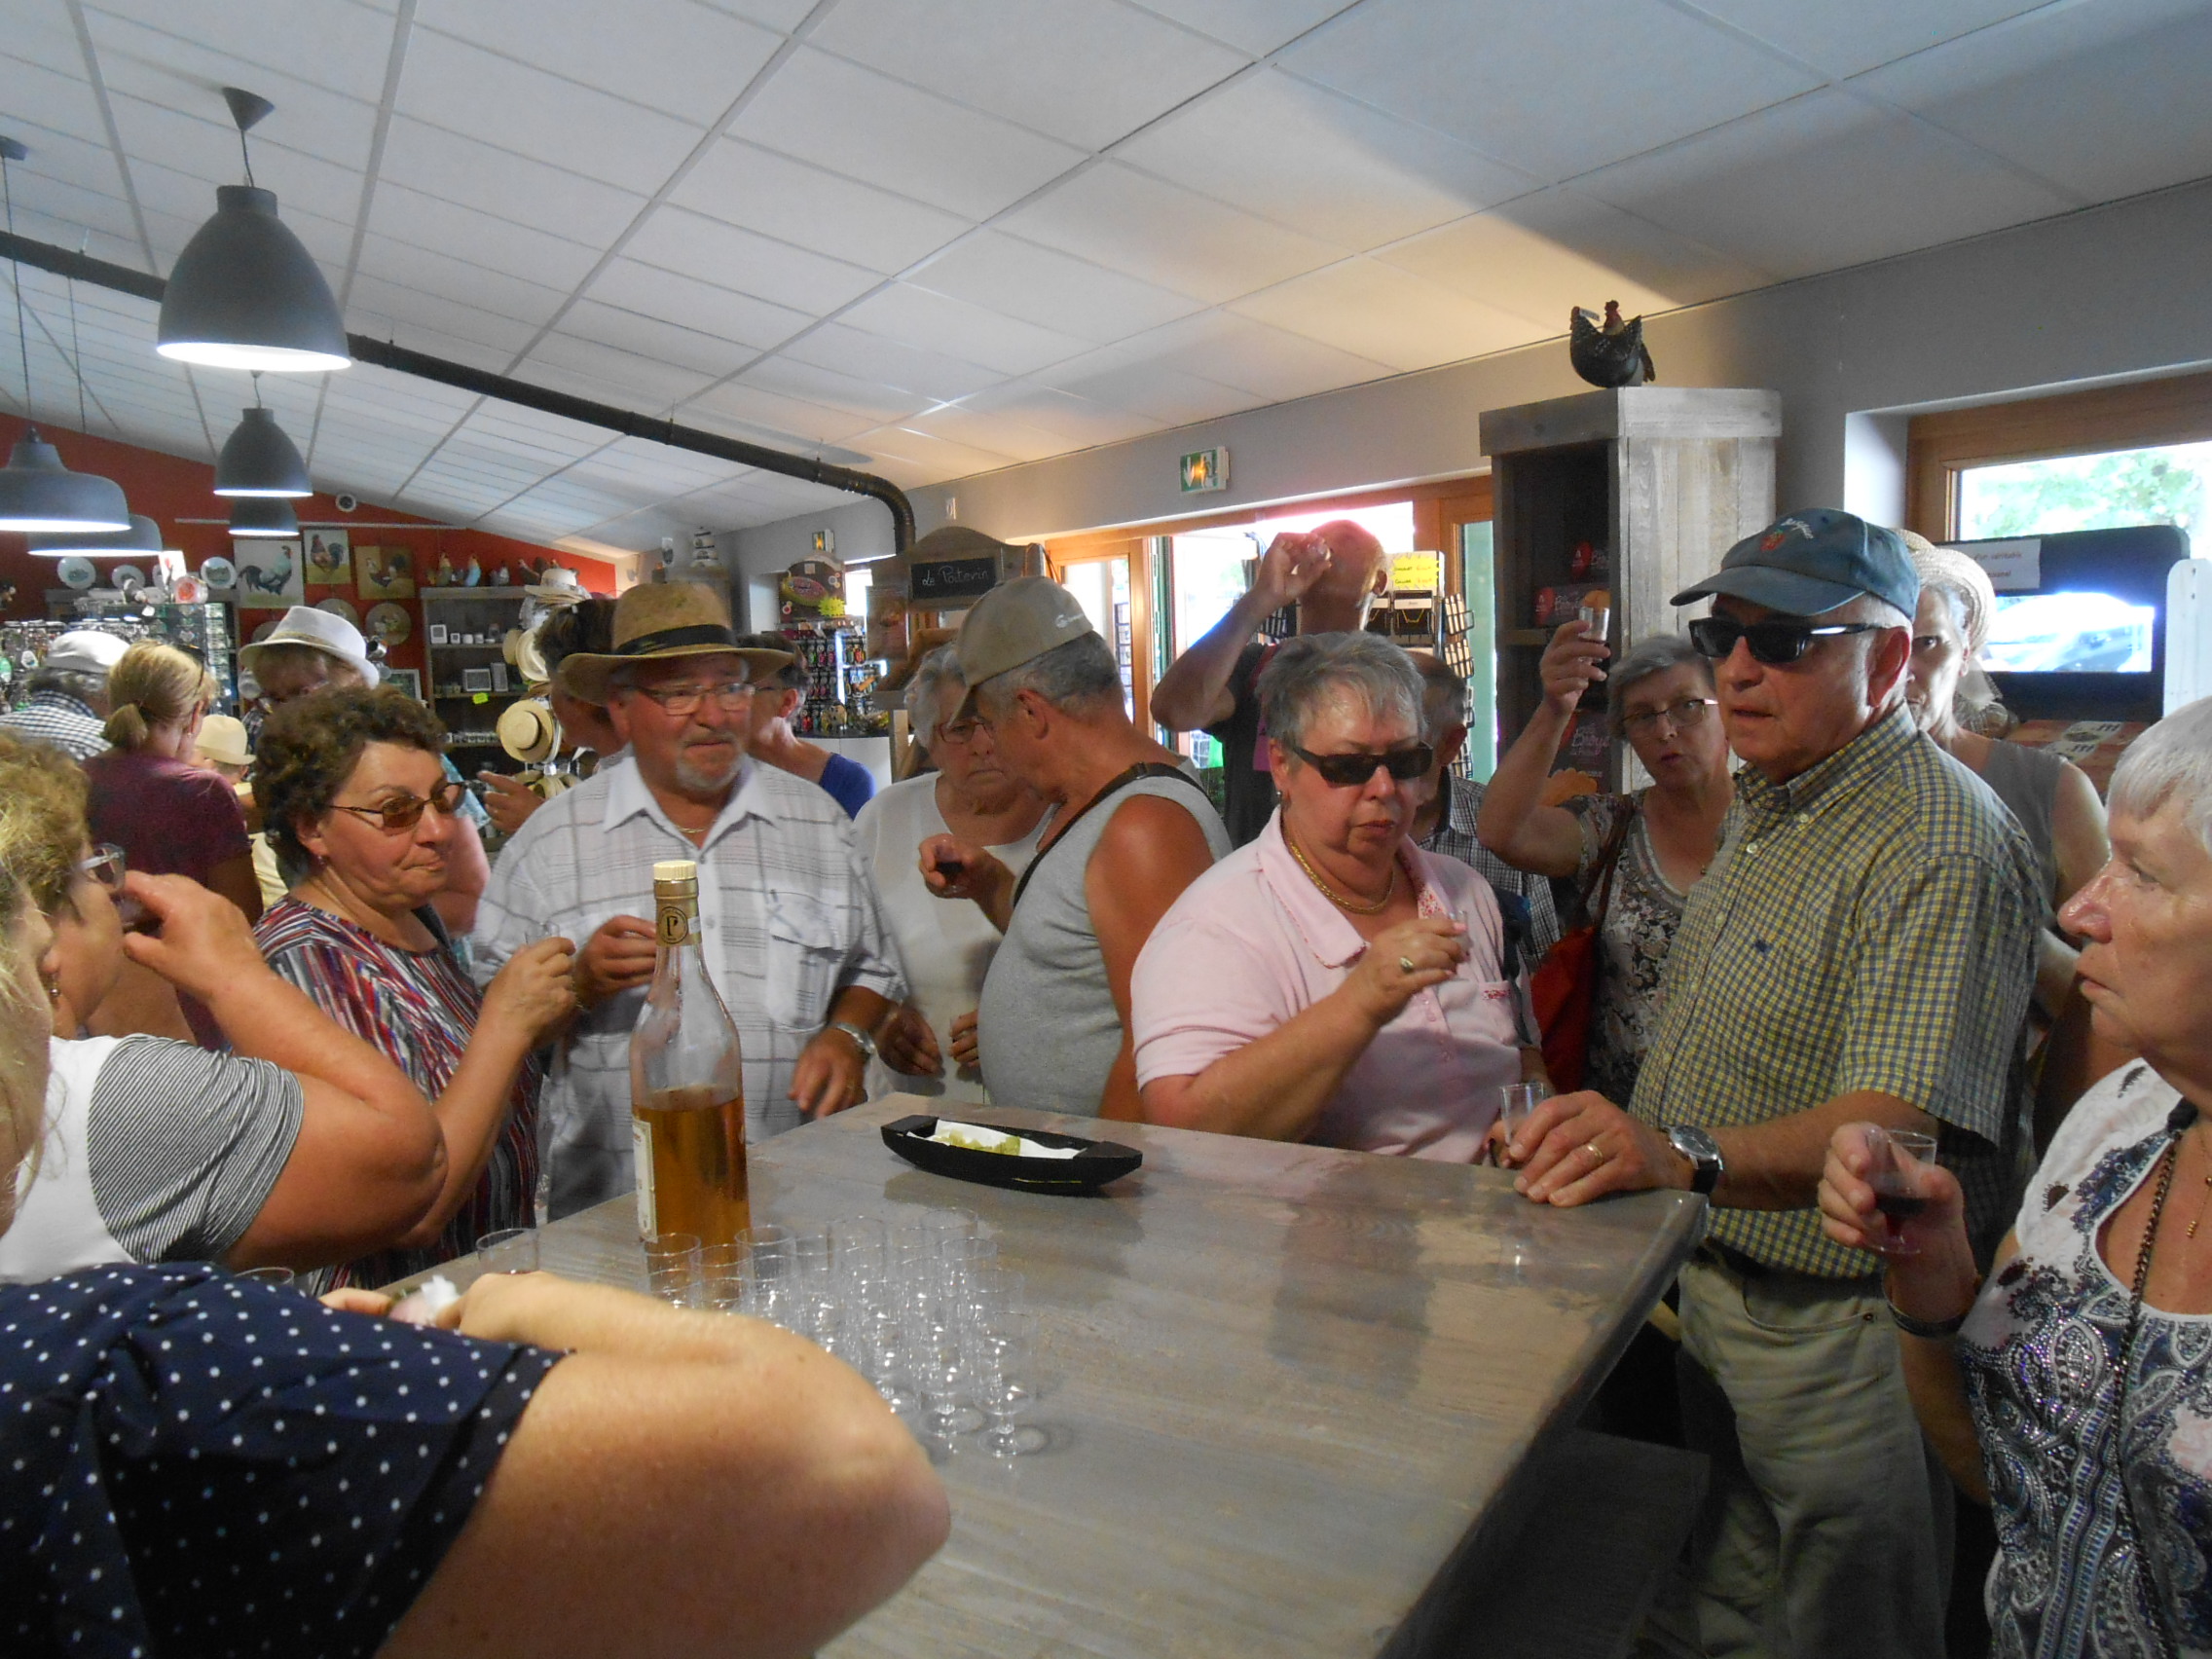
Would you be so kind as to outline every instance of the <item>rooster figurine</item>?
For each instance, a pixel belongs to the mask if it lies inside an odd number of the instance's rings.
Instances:
[[[1569,360],[1579,377],[1597,387],[1613,387],[1650,383],[1657,378],[1652,360],[1642,342],[1642,316],[1623,320],[1616,301],[1607,301],[1602,324],[1594,321],[1585,308],[1570,307]]]

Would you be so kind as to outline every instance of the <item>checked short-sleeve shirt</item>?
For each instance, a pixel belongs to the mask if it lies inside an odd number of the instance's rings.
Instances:
[[[693,846],[661,811],[633,761],[605,770],[533,813],[502,851],[479,909],[471,970],[485,984],[520,947],[555,933],[580,946],[614,916],[654,917],[652,864],[659,860],[692,859],[700,865],[700,923],[706,966],[740,1034],[749,1140],[796,1127],[800,1114],[789,1094],[797,1056],[825,1024],[839,991],[857,984],[898,1002],[906,990],[872,884],[856,854],[851,821],[836,801],[812,784],[750,760],[700,849]],[[606,999],[579,1015],[550,1069],[539,1106],[552,1123],[552,1210],[561,1216],[633,1189],[628,1047],[645,993],[643,986]]]
[[[1938,1157],[1965,1188],[1970,1235],[1985,1254],[2009,1218],[2026,1166],[2017,1072],[2042,903],[2034,853],[1989,789],[1919,733],[1901,711],[1873,726],[1826,760],[1782,785],[1746,770],[1714,867],[1691,895],[1661,988],[1664,1009],[1634,1097],[1634,1115],[1654,1125],[1744,1126],[1810,1109],[1848,1091],[1876,1090],[1899,1097],[1941,1121]],[[1875,1258],[1835,1244],[1821,1232],[1816,1211],[1714,1208],[1712,1235],[1761,1264],[1825,1277],[1859,1278],[1876,1270]]]

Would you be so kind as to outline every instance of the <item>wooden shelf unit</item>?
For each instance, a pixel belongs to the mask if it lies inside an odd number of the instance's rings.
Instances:
[[[448,729],[454,749],[497,751],[499,746],[492,732],[499,713],[529,692],[504,655],[504,635],[519,624],[522,607],[529,598],[524,586],[425,587],[419,590],[424,628],[424,694]],[[504,689],[466,690],[463,675],[467,669],[489,670],[496,663],[503,670]],[[441,624],[449,630],[446,644],[431,644],[429,628]],[[458,644],[452,636],[465,632],[483,636],[479,644]]]

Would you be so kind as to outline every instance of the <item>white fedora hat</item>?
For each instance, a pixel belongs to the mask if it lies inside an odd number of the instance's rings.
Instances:
[[[342,617],[308,606],[293,606],[266,638],[241,647],[238,654],[240,666],[250,672],[261,651],[268,645],[304,645],[327,654],[353,669],[368,686],[374,687],[382,678],[378,666],[370,659],[362,633]]]

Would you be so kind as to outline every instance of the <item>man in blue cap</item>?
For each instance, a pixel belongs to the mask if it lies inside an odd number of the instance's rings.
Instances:
[[[2025,1139],[2016,1082],[2041,908],[2036,862],[2023,834],[1987,788],[1920,734],[1903,704],[1918,578],[1900,536],[1842,511],[1796,512],[1730,548],[1718,571],[1673,601],[1713,600],[1712,613],[1688,628],[1714,665],[1721,718],[1745,770],[1714,865],[1690,899],[1666,970],[1662,1020],[1628,1111],[1587,1090],[1545,1103],[1514,1141],[1520,1186],[1531,1198],[1571,1205],[1611,1192],[1671,1185],[1710,1196],[1711,1236],[1679,1278],[1686,1430],[1714,1466],[1697,1565],[1698,1618],[1709,1654],[1941,1656],[1950,1547],[1950,1487],[1916,1424],[1877,1258],[1826,1238],[1813,1204],[1830,1134],[1848,1122],[1932,1135],[1966,1193],[1971,1233],[1984,1267],[2016,1203]]]

